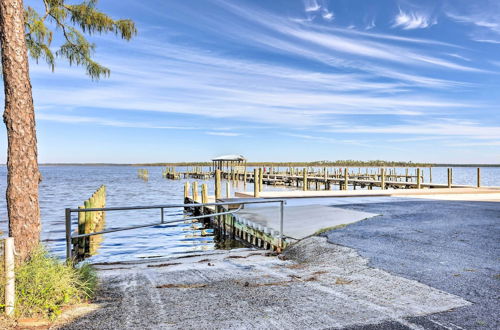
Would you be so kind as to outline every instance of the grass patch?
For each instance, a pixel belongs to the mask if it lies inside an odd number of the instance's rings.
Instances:
[[[333,226],[320,229],[321,230],[316,231],[314,235],[320,235],[329,231],[335,230],[343,228],[347,226],[347,224],[342,224],[334,226]]]
[[[16,304],[15,309],[16,317],[34,317],[47,318],[53,320],[57,318],[60,314],[63,306],[74,304],[91,299],[94,295],[97,285],[97,279],[95,271],[90,265],[84,264],[78,268],[74,268],[62,261],[52,256],[41,246],[33,254],[28,261],[16,267],[15,273],[16,279]],[[4,283],[4,270],[1,266],[1,278]],[[0,296],[3,302],[3,283],[0,290]]]

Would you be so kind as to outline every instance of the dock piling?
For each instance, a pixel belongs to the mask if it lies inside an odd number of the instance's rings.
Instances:
[[[307,170],[305,167],[303,170],[303,191],[307,191],[308,189],[308,175]]]
[[[208,189],[207,184],[203,183],[205,184],[202,184],[202,190],[201,195],[202,199],[202,203],[208,203]]]
[[[259,172],[257,168],[254,168],[254,175],[253,173],[254,179],[254,197],[257,198],[259,197],[259,181],[260,179],[258,177]]]
[[[258,182],[258,186],[259,192],[263,191],[263,168],[259,168],[258,171],[259,169]]]
[[[344,171],[344,190],[348,190],[348,183],[349,177],[348,168],[345,168]]]
[[[189,182],[185,182],[184,187],[184,197],[186,200],[189,196],[190,185]]]
[[[194,181],[192,185],[192,197],[194,202],[199,202],[198,187],[198,182]]]
[[[218,168],[215,172],[215,196],[216,200],[221,198],[221,170],[219,169]]]

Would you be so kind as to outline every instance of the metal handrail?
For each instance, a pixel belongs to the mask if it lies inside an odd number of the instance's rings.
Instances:
[[[267,199],[265,200],[260,200],[225,202],[202,203],[192,204],[172,204],[145,206],[114,207],[96,208],[65,208],[65,215],[66,237],[66,253],[68,262],[72,260],[72,253],[71,244],[74,239],[115,232],[143,228],[157,226],[176,222],[203,218],[236,213],[242,209],[243,205],[249,204],[272,203],[280,203],[280,224],[279,237],[280,245],[282,245],[283,235],[284,209],[284,204],[286,204],[286,200],[282,199]],[[81,234],[72,235],[72,227],[71,214],[74,213],[86,212],[107,211],[140,210],[144,209],[161,209],[161,222],[148,224],[117,228],[102,231],[93,233]],[[196,208],[208,206],[227,206],[229,205],[239,205],[238,209],[206,215],[187,217],[170,221],[164,221],[164,209],[169,208]]]

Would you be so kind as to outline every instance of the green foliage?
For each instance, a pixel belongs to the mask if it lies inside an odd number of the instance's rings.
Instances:
[[[61,312],[61,307],[65,305],[72,304],[92,298],[94,294],[97,284],[97,278],[94,270],[91,266],[84,264],[79,268],[75,268],[53,257],[49,256],[45,249],[39,247],[28,261],[17,267],[15,271],[16,281],[16,304],[15,309],[17,317],[43,317],[51,319],[55,319]],[[3,284],[0,293],[0,297],[3,302]],[[4,277],[2,273],[2,283]]]
[[[44,59],[54,71],[56,57],[65,58],[72,65],[84,66],[89,76],[93,79],[98,79],[103,76],[109,76],[110,70],[93,60],[92,56],[96,46],[85,38],[84,33],[91,35],[97,33],[112,33],[126,40],[130,40],[137,32],[134,22],[128,19],[122,19],[114,20],[96,8],[97,0],[85,0],[78,4],[67,4],[65,0],[43,0],[45,11],[41,16],[32,6],[25,9],[25,18],[26,40],[30,56],[37,61]],[[57,31],[61,31],[64,41],[57,51],[53,52],[51,48],[54,33],[49,27],[55,28]]]
[[[313,234],[316,235],[320,235],[330,231],[335,230],[341,229],[347,226],[347,224],[340,224],[335,226],[327,227],[320,229]]]

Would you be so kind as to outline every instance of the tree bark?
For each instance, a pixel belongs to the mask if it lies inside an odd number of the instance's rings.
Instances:
[[[6,196],[9,221],[9,235],[15,238],[15,248],[21,260],[25,260],[39,243],[41,226],[38,193],[40,177],[37,159],[37,145],[34,109],[30,79],[27,49],[25,38],[24,15],[23,0],[0,0],[0,35],[5,101],[5,110],[3,116],[7,128],[8,144],[7,160],[8,176],[8,182]]]

